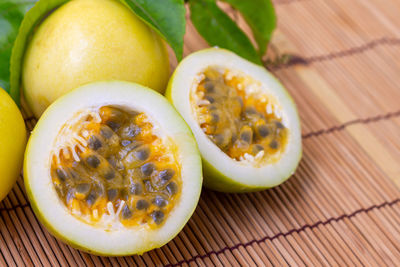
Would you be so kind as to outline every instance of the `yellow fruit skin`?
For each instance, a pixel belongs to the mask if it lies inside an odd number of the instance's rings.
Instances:
[[[147,86],[162,93],[165,89],[169,76],[169,66],[168,53],[162,39],[130,10],[118,1],[114,0],[75,0],[67,3],[59,8],[48,17],[44,21],[36,30],[27,48],[24,59],[22,73],[22,86],[25,97],[35,116],[39,117],[48,106],[59,97],[75,88],[87,83],[100,80],[122,80],[134,82]]]
[[[3,200],[12,188],[15,183],[17,178],[20,174],[27,137],[26,130],[23,118],[17,106],[8,94],[0,87],[0,201]]]

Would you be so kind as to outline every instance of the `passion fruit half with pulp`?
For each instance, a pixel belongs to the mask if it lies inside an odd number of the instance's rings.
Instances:
[[[99,255],[125,255],[138,254],[162,246],[178,234],[190,217],[198,202],[202,184],[201,160],[194,137],[184,121],[167,100],[158,93],[142,86],[125,82],[99,82],[84,86],[65,95],[51,105],[42,116],[31,135],[25,156],[24,169],[25,184],[30,201],[36,215],[52,234],[76,248]]]
[[[215,48],[211,48],[191,54],[182,61],[175,71],[167,89],[167,96],[189,125],[195,136],[203,159],[204,179],[205,186],[218,191],[229,192],[244,192],[261,190],[275,186],[281,183],[293,174],[300,160],[302,153],[300,124],[298,114],[294,102],[289,94],[277,79],[265,69],[246,60],[227,50]]]

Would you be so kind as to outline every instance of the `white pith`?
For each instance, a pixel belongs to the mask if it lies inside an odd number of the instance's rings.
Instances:
[[[201,188],[201,166],[197,148],[190,131],[182,119],[163,97],[156,92],[135,84],[120,82],[101,82],[87,85],[75,90],[58,100],[45,112],[32,133],[26,154],[25,171],[27,175],[26,182],[27,189],[31,192],[31,203],[36,206],[47,225],[51,226],[56,235],[78,246],[100,254],[115,255],[125,255],[143,252],[162,245],[174,237],[183,227],[193,212],[198,200]],[[65,206],[58,196],[54,188],[50,174],[51,162],[50,158],[59,133],[67,121],[79,112],[91,110],[101,106],[115,106],[131,110],[143,111],[153,121],[159,125],[158,132],[176,141],[178,159],[181,166],[181,194],[174,207],[169,213],[165,221],[160,227],[152,228],[146,225],[133,226],[128,228],[119,223],[113,223],[106,229],[101,225],[90,225],[76,218]],[[118,212],[110,209],[109,219],[111,220],[117,216]]]
[[[201,153],[204,159],[225,176],[242,184],[254,187],[271,187],[279,184],[294,172],[300,159],[301,153],[301,135],[299,119],[295,105],[291,97],[275,77],[274,77],[264,68],[249,62],[241,58],[233,53],[223,49],[213,48],[194,53],[190,55],[183,60],[175,71],[173,80],[170,85],[171,89],[171,99],[177,109],[191,128],[196,138]],[[275,112],[276,115],[282,118],[283,123],[288,130],[287,144],[284,151],[279,155],[279,160],[274,163],[263,164],[256,167],[251,163],[252,159],[248,157],[241,161],[235,161],[217,147],[203,132],[194,114],[192,105],[190,99],[190,93],[198,84],[202,78],[201,73],[210,66],[231,70],[232,74],[239,73],[250,77],[261,84],[261,91],[275,100],[277,104],[273,107],[267,107],[268,111]]]

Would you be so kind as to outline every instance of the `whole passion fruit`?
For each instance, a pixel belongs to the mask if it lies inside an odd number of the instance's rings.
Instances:
[[[8,94],[0,87],[0,163],[0,202],[7,195],[15,183],[17,178],[19,175],[21,170],[26,141],[26,132],[24,120],[17,106]]]
[[[244,192],[261,190],[275,186],[281,183],[293,174],[300,160],[302,152],[300,125],[299,119],[295,105],[291,97],[281,84],[267,70],[244,59],[224,49],[211,48],[190,55],[181,62],[175,71],[167,89],[167,96],[181,114],[192,130],[198,143],[203,160],[205,186],[215,190],[226,192]]]
[[[36,117],[40,116],[47,107],[56,99],[70,90],[87,83],[102,80],[121,80],[139,83],[163,93],[165,89],[169,75],[169,63],[167,51],[163,40],[128,8],[118,0],[76,0],[68,1],[59,7],[41,22],[34,30],[25,52],[22,69],[22,84],[23,92],[29,105]],[[33,7],[32,16],[38,10]],[[30,12],[25,19],[29,20]]]
[[[76,248],[99,255],[123,255],[140,254],[151,249],[160,247],[176,236],[190,218],[198,202],[202,184],[201,160],[194,137],[184,121],[167,100],[157,92],[133,83],[121,82],[101,82],[86,85],[61,97],[47,109],[32,132],[25,155],[24,170],[25,184],[30,202],[36,215],[52,234]]]

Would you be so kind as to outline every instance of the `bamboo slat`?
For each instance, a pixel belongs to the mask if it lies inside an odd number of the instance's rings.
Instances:
[[[394,266],[400,264],[400,60],[400,2],[395,0],[331,0],[275,0],[279,23],[268,53],[268,58],[277,62],[283,55],[291,55],[291,60],[267,66],[287,88],[297,103],[302,123],[304,154],[301,164],[293,177],[280,186],[266,191],[248,194],[225,194],[204,190],[199,205],[189,223],[177,237],[165,246],[140,256],[110,258],[93,256],[74,249],[53,238],[38,222],[26,198],[22,176],[10,194],[0,205],[0,266],[239,266],[321,266]],[[185,38],[184,54],[188,54],[207,46],[189,21]],[[23,112],[28,130],[32,130],[36,121],[23,103]],[[240,15],[228,7],[223,6],[245,31],[249,30]],[[171,66],[176,67],[176,61],[171,55]]]

